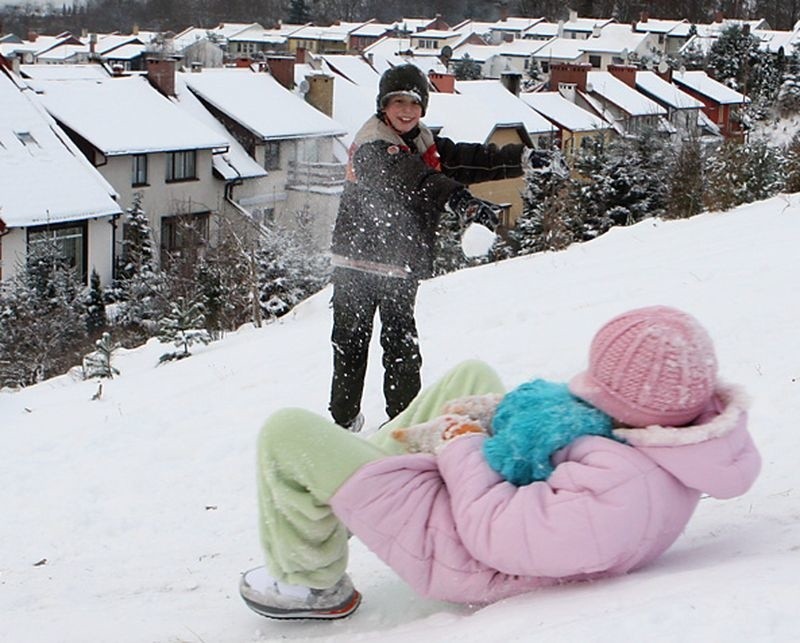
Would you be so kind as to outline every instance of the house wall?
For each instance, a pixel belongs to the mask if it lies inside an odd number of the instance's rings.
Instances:
[[[112,251],[114,230],[113,217],[107,216],[88,220],[86,241],[87,247],[87,284],[93,270],[97,272],[103,286],[111,283],[113,276],[113,256]],[[2,246],[2,264],[0,268],[0,281],[7,281],[14,278],[23,264],[27,255],[27,228],[13,228],[0,239]],[[119,226],[118,234],[122,232]]]
[[[148,184],[143,186],[132,186],[132,155],[109,157],[106,164],[96,168],[119,194],[120,207],[125,210],[132,205],[134,193],[141,192],[143,196],[142,206],[148,217],[156,242],[160,244],[161,217],[179,214],[200,213],[218,210],[224,197],[224,183],[214,178],[212,174],[212,150],[197,150],[196,161],[196,180],[191,180],[166,183],[167,153],[163,152],[148,154]],[[116,240],[118,245],[122,241],[120,232]]]
[[[499,204],[509,204],[507,225],[512,228],[522,213],[522,201],[521,194],[524,189],[524,177],[513,178],[476,184],[469,186],[470,191],[480,198]],[[486,142],[493,143],[499,147],[512,143],[518,144],[523,143],[517,130],[508,128],[498,128]]]

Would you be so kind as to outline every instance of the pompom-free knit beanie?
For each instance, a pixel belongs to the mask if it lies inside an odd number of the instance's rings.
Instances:
[[[505,395],[497,407],[492,422],[492,435],[484,441],[483,452],[489,466],[511,483],[519,486],[546,479],[552,472],[554,468],[550,460],[552,454],[582,435],[599,435],[612,438],[612,421],[606,414],[578,399],[569,392],[566,384],[551,382],[539,379],[523,384]]]
[[[409,96],[418,102],[422,109],[422,117],[426,112],[429,98],[428,81],[427,77],[419,68],[412,64],[405,64],[387,69],[379,80],[379,89],[376,101],[376,106],[379,113],[383,110],[391,97],[401,95]]]
[[[640,427],[651,425],[682,426],[698,416],[713,394],[716,382],[717,362],[711,338],[695,318],[679,310],[664,306],[654,306],[629,311],[610,320],[596,334],[591,344],[588,369],[569,381],[569,389],[575,395],[629,426]]]

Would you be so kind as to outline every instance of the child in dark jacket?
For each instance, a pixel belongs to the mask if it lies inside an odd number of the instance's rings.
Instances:
[[[629,311],[604,324],[592,340],[588,369],[568,382],[569,398],[561,385],[536,380],[504,396],[497,374],[480,361],[462,364],[414,400],[406,411],[367,441],[339,429],[319,416],[300,410],[285,410],[272,416],[261,433],[259,448],[259,484],[262,537],[268,565],[242,575],[241,596],[257,613],[276,618],[334,618],[353,613],[361,599],[346,573],[348,529],[423,596],[463,603],[483,603],[560,582],[622,574],[644,566],[662,554],[681,534],[703,494],[726,499],[745,493],[757,476],[761,460],[747,430],[746,400],[740,389],[717,381],[717,364],[710,336],[692,316],[672,308],[657,306]]]
[[[388,69],[380,79],[376,111],[356,135],[351,149],[346,181],[332,238],[333,286],[333,372],[329,409],[336,423],[355,432],[364,424],[360,410],[370,342],[376,310],[380,314],[386,412],[391,419],[401,412],[419,392],[421,359],[414,309],[419,280],[431,276],[436,231],[442,211],[457,215],[462,225],[477,223],[494,230],[499,223],[499,207],[472,196],[465,185],[521,176],[525,167],[550,165],[551,156],[516,143],[499,147],[475,143],[458,143],[435,135],[421,122],[428,105],[428,79],[416,66],[408,64]]]

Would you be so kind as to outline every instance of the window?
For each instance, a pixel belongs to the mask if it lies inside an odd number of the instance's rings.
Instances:
[[[589,62],[593,69],[599,69],[601,66],[601,56],[595,55],[590,55],[589,58]]]
[[[15,133],[17,138],[23,145],[27,146],[34,145],[39,146],[37,141],[29,131],[20,131]]]
[[[49,240],[54,240],[62,256],[71,267],[75,269],[77,275],[85,282],[87,278],[87,223],[83,222],[72,222],[65,224],[58,224],[35,227],[28,228],[28,247],[29,251],[38,244],[42,244]]]
[[[166,178],[167,182],[191,180],[196,178],[196,150],[190,150],[188,151],[172,152],[167,154],[167,169]]]
[[[199,213],[164,217],[161,221],[161,239],[162,265],[168,265],[170,259],[185,255],[195,259],[201,255],[209,236],[209,213]]]
[[[280,169],[280,141],[266,141],[265,150],[264,167],[268,170],[276,170]]]
[[[136,154],[132,156],[132,178],[131,180],[132,186],[143,186],[148,184],[148,178],[147,174],[148,168],[148,158],[146,154]]]

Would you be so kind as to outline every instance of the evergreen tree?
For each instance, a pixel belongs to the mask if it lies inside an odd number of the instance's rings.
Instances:
[[[290,0],[289,9],[288,22],[291,24],[305,24],[311,21],[311,17],[310,10],[305,0]]]
[[[800,134],[796,134],[787,147],[784,153],[784,162],[785,190],[790,193],[800,192]]]
[[[462,58],[453,62],[453,73],[458,80],[479,80],[483,78],[482,68],[480,64],[469,56],[469,54],[464,54],[463,58]]]
[[[87,340],[85,315],[86,309],[82,300],[83,285],[61,253],[61,249],[54,239],[49,238],[30,243],[26,262],[20,265],[14,277],[2,286],[0,293],[0,380],[0,386],[20,387],[30,385],[67,370],[79,360],[79,356]]]
[[[678,218],[687,218],[700,213],[703,209],[703,198],[705,187],[703,151],[698,137],[692,137],[681,142],[672,171],[669,176],[669,194],[666,207],[665,217],[673,219]]]
[[[163,343],[172,343],[177,348],[183,348],[182,352],[165,353],[159,358],[160,363],[171,360],[182,359],[190,355],[189,348],[196,343],[208,344],[211,340],[209,333],[205,330],[205,309],[204,302],[199,298],[195,300],[187,300],[179,296],[170,306],[168,313],[159,320],[159,329],[158,338]]]
[[[441,216],[437,227],[433,257],[433,274],[437,276],[450,273],[466,267],[470,265],[462,249],[461,241],[464,229],[457,215],[445,211]]]
[[[523,193],[523,213],[517,222],[511,236],[521,255],[548,250],[559,250],[565,248],[575,240],[575,231],[580,229],[580,224],[574,221],[576,214],[573,209],[573,202],[569,197],[569,182],[558,178],[548,171],[528,171],[525,177],[525,189]]]
[[[754,66],[758,59],[759,40],[739,25],[734,23],[723,31],[711,46],[707,62],[707,69],[715,79],[742,93],[749,94],[752,81],[750,77]]]
[[[764,199],[774,195],[782,189],[784,184],[783,169],[783,160],[781,151],[770,147],[762,141],[747,144],[728,140],[710,157],[706,172],[708,179],[708,188],[706,194],[706,204],[709,209],[726,210],[738,205]]]
[[[112,354],[119,347],[112,342],[110,333],[104,332],[101,337],[95,343],[96,350],[86,355],[83,359],[82,366],[84,379],[90,379],[95,377],[112,379],[114,375],[118,375],[120,371],[111,365]]]
[[[691,36],[697,36],[697,31],[695,25],[691,25],[690,30],[690,38],[686,46],[680,54],[680,64],[687,70],[703,70],[706,66],[706,55],[699,41],[695,38],[691,38]]]
[[[96,270],[93,270],[90,279],[90,287],[85,300],[86,310],[86,321],[87,331],[90,336],[96,336],[96,333],[106,327],[108,323],[103,295],[100,283],[100,278]]]

